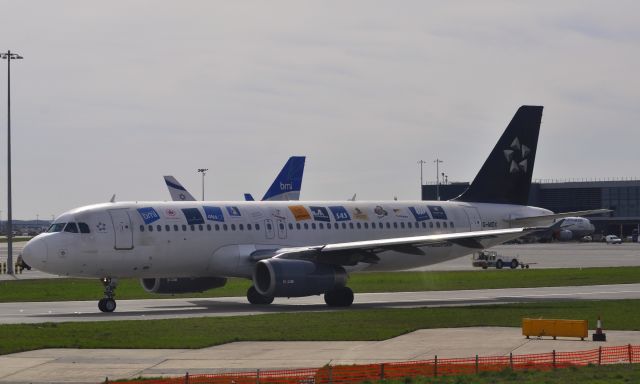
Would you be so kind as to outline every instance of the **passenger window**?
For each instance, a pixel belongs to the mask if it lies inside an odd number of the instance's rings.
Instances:
[[[259,224],[255,224],[255,230],[258,231],[260,230],[260,225]]]
[[[165,229],[166,231],[170,231],[170,226],[169,225],[165,225]]]
[[[292,223],[288,223],[288,226],[289,230],[293,230],[293,224]]]
[[[220,229],[220,228],[219,224],[215,224],[215,228],[214,226],[215,231],[219,231]]]
[[[400,223],[401,229],[404,229],[405,227],[405,223],[403,222]]]
[[[316,225],[317,224],[313,223],[312,222],[311,227],[314,231],[316,229]]]
[[[157,230],[159,233],[162,229],[162,226],[161,225],[157,225]]]
[[[284,230],[285,228],[284,224],[283,223],[279,223],[279,226],[280,230]]]
[[[450,222],[450,228],[454,228],[454,223],[452,222]]]
[[[86,223],[82,222],[81,222],[79,223],[78,224],[79,228],[81,233],[90,233],[90,229],[88,225]]]
[[[201,223],[199,226],[198,224],[199,231],[203,231],[204,229],[203,225]]]
[[[252,230],[252,224],[247,224],[247,230]]]
[[[195,231],[195,225],[190,225],[190,229],[191,231]]]
[[[64,232],[77,233],[78,233],[78,229],[76,223],[72,222],[68,222],[64,229]]]
[[[338,223],[334,223],[334,229],[339,229],[339,224]]]
[[[356,225],[357,229],[361,229],[361,223],[357,222],[359,223],[356,223]]]
[[[367,229],[368,229],[368,224],[366,221],[364,224],[364,228]]]
[[[231,224],[231,226],[230,226],[232,231],[235,231],[236,229],[236,228],[235,224]]]
[[[144,225],[140,225],[140,232],[144,232]]]
[[[390,229],[391,225],[388,221],[386,224],[386,228],[389,229]]]
[[[441,227],[440,222],[436,222],[436,227],[439,228]]]
[[[430,222],[429,225],[430,228],[433,228],[434,227],[433,222]]]
[[[443,222],[443,227],[445,228],[449,227],[448,226],[447,222]]]
[[[222,226],[224,231],[227,231],[228,229],[228,228],[227,224],[223,224],[223,226]]]
[[[423,229],[426,229],[426,223],[424,222],[422,222],[421,225]]]
[[[407,222],[407,226],[410,230],[412,228],[412,224],[410,221],[408,224]]]
[[[395,222],[393,224],[394,229],[397,229],[398,228],[398,224],[399,223]]]
[[[148,225],[148,228],[149,232],[153,232],[153,226],[152,225]]]
[[[301,228],[301,224],[300,223],[296,223],[296,227],[299,231]]]
[[[324,229],[324,224],[323,223],[319,223],[319,225],[318,223],[319,229]]]
[[[349,226],[350,229],[354,229],[354,225],[352,221],[351,223],[350,221]]]
[[[175,231],[179,231],[179,226],[175,224],[173,226],[173,230]]]
[[[346,223],[343,222],[342,225],[342,229],[346,229]]]
[[[272,229],[272,225],[269,223],[267,223],[267,230],[271,231]],[[233,229],[233,224],[232,227]]]
[[[305,230],[308,230],[309,228],[309,227],[308,223],[304,223],[303,225]]]
[[[187,231],[187,226],[186,225],[182,225],[182,231]]]
[[[239,224],[239,230],[242,231],[244,230],[244,225],[243,224]]]

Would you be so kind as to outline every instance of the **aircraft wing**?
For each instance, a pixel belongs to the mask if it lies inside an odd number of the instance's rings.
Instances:
[[[525,217],[520,217],[507,220],[507,222],[511,224],[519,227],[523,226],[536,225],[542,225],[546,222],[547,223],[552,220],[557,219],[569,217],[578,217],[594,215],[608,213],[613,211],[609,209],[596,209],[594,210],[587,210],[581,211],[567,212],[555,214],[537,216]]]
[[[270,250],[259,250],[251,254],[252,260],[256,261],[271,258],[299,259],[312,260],[331,264],[346,265],[354,265],[359,262],[376,263],[378,259],[377,254],[386,251],[394,251],[417,255],[427,255],[422,248],[453,244],[475,249],[486,249],[488,240],[494,245],[497,239],[500,244],[515,239],[530,233],[546,229],[547,228],[511,228],[506,229],[453,233],[406,237],[327,244],[315,246],[283,248]]]

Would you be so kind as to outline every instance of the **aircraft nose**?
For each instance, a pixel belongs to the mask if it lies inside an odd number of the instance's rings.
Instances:
[[[29,265],[36,268],[40,269],[40,267],[46,263],[47,257],[47,248],[44,239],[36,237],[36,238],[30,240],[24,247],[22,253],[22,257],[25,262]]]

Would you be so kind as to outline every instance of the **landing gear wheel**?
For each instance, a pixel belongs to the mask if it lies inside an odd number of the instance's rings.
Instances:
[[[100,300],[98,304],[98,308],[103,312],[109,313],[114,311],[116,308],[116,303],[114,299],[110,298],[104,298]]]
[[[517,259],[512,259],[510,264],[510,268],[513,269],[517,268],[519,265],[519,263]]]
[[[115,294],[114,290],[115,290],[117,284],[117,280],[108,277],[100,279],[104,287],[104,298],[100,299],[98,303],[98,307],[100,311],[108,313],[113,312],[116,308]]]
[[[274,301],[273,297],[264,296],[259,293],[255,288],[256,287],[252,286],[248,289],[247,294],[247,298],[250,303],[256,305],[266,305],[270,304]]]
[[[331,307],[347,307],[353,304],[354,296],[353,291],[347,287],[341,287],[325,293],[324,298],[326,304]]]
[[[496,268],[498,269],[502,269],[504,264],[502,260],[500,259],[498,260],[497,260],[496,264]]]

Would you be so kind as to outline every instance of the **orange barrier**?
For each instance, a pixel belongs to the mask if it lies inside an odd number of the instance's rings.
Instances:
[[[583,340],[588,336],[588,324],[587,320],[575,320],[553,319],[540,319],[522,318],[522,333],[527,339],[531,336],[541,337],[544,336],[552,336],[554,340],[559,336],[570,337],[577,337]]]
[[[384,379],[392,379],[408,377],[471,374],[476,374],[487,371],[499,371],[507,369],[518,370],[544,370],[576,366],[630,363],[640,363],[640,346],[627,345],[614,347],[600,347],[596,349],[576,352],[555,352],[536,354],[483,357],[441,359],[436,356],[431,360],[343,366],[326,366],[319,368],[241,372],[217,374],[189,375],[171,378],[131,381],[131,383],[158,384],[319,384],[343,384]]]

